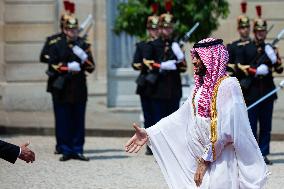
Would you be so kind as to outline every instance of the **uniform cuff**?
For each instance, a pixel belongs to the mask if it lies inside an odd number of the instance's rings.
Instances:
[[[19,146],[19,151],[18,158],[21,154],[21,150],[22,151],[20,147]]]

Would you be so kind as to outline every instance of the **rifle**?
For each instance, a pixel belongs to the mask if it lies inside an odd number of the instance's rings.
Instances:
[[[199,22],[195,23],[195,24],[182,38],[179,42],[180,47],[182,47],[187,41],[188,43],[189,38],[190,38],[192,33],[196,30],[199,25]]]
[[[86,30],[85,31],[84,35],[82,36],[83,40],[86,40],[89,32],[92,27],[94,23],[95,22],[91,22],[88,26]]]
[[[85,20],[83,21],[79,27],[79,33],[81,33],[86,27],[89,23],[91,23],[93,16],[92,18],[92,14],[89,14]]]
[[[279,90],[284,88],[284,80],[282,80],[277,88],[276,88],[261,98],[252,104],[247,108],[247,111],[254,107],[258,104],[266,99],[275,93],[279,91]]]
[[[272,29],[273,29],[274,25],[275,24],[272,24],[267,31],[268,34]]]

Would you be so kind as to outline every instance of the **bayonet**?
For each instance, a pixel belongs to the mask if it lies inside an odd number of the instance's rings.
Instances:
[[[92,22],[93,16],[92,18],[92,14],[89,14],[87,17],[82,23],[79,28],[79,32],[81,32],[86,28],[88,24]]]
[[[196,30],[199,25],[199,22],[195,23],[195,24],[184,36],[179,42],[179,45],[182,46],[188,41],[191,36],[192,33]]]

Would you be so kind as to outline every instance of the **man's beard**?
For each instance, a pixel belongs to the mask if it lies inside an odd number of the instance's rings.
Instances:
[[[206,67],[204,66],[205,67],[198,68],[195,72],[195,74],[202,77],[206,75]]]

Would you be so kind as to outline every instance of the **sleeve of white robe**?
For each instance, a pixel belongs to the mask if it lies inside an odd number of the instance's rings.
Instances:
[[[169,116],[162,119],[158,123],[151,127],[146,129],[148,135],[150,139],[149,144],[153,152],[155,158],[159,165],[167,183],[170,189],[180,189],[189,188],[191,189],[196,188],[195,184],[193,180],[194,174],[196,170],[196,164],[194,163],[196,160],[188,147],[187,135],[188,131],[188,125],[193,122],[191,117],[192,111],[191,98],[190,96],[179,109],[175,112]]]
[[[218,117],[217,128],[217,136],[218,138],[215,144],[216,156],[219,157],[224,147],[230,143],[232,143],[235,151],[238,166],[239,170],[239,178],[240,188],[244,188],[257,189],[262,188],[265,184],[268,173],[267,167],[264,161],[257,143],[253,135],[250,125],[247,113],[247,108],[243,99],[243,96],[237,78],[230,78],[223,81],[220,87],[218,92],[217,101],[217,107]]]
[[[251,130],[245,105],[239,84],[236,78],[228,78],[223,81],[220,86],[218,91],[217,102],[218,121],[217,124],[217,140],[214,147],[217,153],[217,160],[225,160],[220,157],[224,148],[228,144],[233,145],[235,157],[237,159],[237,163],[238,181],[240,189],[259,189],[264,186],[268,172],[257,144],[254,138]],[[192,112],[191,95],[188,100],[184,103],[182,107],[174,113],[158,122],[156,125],[146,129],[150,139],[150,144],[155,157],[170,188],[174,189],[189,188],[189,189],[196,188],[193,178],[196,170],[196,161],[194,153],[188,144],[193,142],[189,140],[187,135],[193,131],[191,126],[194,122],[192,119]],[[204,153],[204,156],[212,156],[211,148]],[[219,169],[219,164],[214,161],[211,166]],[[204,182],[209,180],[204,178],[203,181]]]

